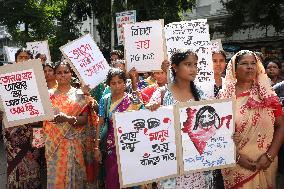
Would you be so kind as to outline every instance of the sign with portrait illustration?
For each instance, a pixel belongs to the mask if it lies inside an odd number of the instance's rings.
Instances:
[[[39,60],[32,60],[16,64],[7,65],[3,67],[0,67],[0,81],[1,107],[5,113],[3,119],[5,128],[46,120],[52,120],[54,114],[50,100],[47,86],[43,71],[42,66]]]
[[[125,57],[127,65],[127,71],[128,71],[135,67],[138,72],[160,71],[162,62],[166,59],[166,48],[164,40],[164,31],[163,33],[164,25],[164,20],[155,20],[151,21],[138,22],[130,24],[125,24],[123,25],[125,36],[124,47],[125,45]]]
[[[71,62],[71,66],[76,74],[84,84],[90,85],[91,88],[95,88],[95,87],[106,79],[106,76],[110,68],[107,62],[102,53],[93,39],[90,34],[88,34],[63,46],[60,49],[64,56]]]
[[[26,43],[28,51],[29,49],[33,55],[34,58],[38,53],[43,54],[45,54],[48,62],[51,62],[51,58],[49,48],[48,41],[46,40],[47,41],[42,41],[28,42]]]
[[[127,11],[116,13],[116,19],[117,33],[118,45],[123,45],[124,39],[124,34],[123,25],[127,23],[135,23],[136,21],[136,10],[131,10]]]
[[[235,164],[235,147],[232,136],[234,132],[234,113],[232,100],[211,100],[209,101],[204,101],[184,103],[178,104],[175,109],[175,114],[178,118],[176,124],[180,126],[182,147],[182,159],[181,170],[186,172],[206,170],[210,170],[232,166]]]
[[[143,110],[130,112],[118,113],[114,113],[114,126],[116,138],[117,159],[118,159],[120,183],[122,188],[139,185],[147,183],[150,183],[155,180],[168,178],[177,176],[179,168],[177,153],[178,152],[177,145],[177,138],[174,125],[174,121],[173,106],[161,107],[157,111],[151,112],[148,110]]]
[[[12,47],[4,46],[4,51],[6,55],[8,63],[9,62],[15,62],[16,60],[15,61],[15,56],[16,52],[21,48],[17,47]]]
[[[165,34],[167,50],[168,58],[170,58],[176,51],[181,50],[190,50],[196,53],[198,57],[198,72],[195,81],[196,85],[197,85],[206,93],[208,97],[214,97],[214,83],[215,83],[213,71],[213,64],[212,57],[211,44],[209,30],[209,26],[206,19],[199,19],[197,20],[186,21],[176,22],[170,23],[165,26]]]

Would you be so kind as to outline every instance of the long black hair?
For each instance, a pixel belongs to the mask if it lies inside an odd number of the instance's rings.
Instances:
[[[196,53],[190,50],[183,51],[181,50],[177,50],[171,57],[171,63],[173,66],[173,64],[177,66],[183,61],[190,55],[195,56],[198,60],[198,57]],[[191,91],[194,97],[195,101],[199,101],[200,100],[200,96],[198,92],[198,90],[196,86],[193,81],[190,81],[190,87],[192,91]],[[176,74],[175,71],[172,66],[171,68],[171,71],[173,75],[175,81],[176,78]]]
[[[113,77],[117,76],[124,81],[125,84],[127,80],[126,73],[122,70],[117,68],[113,68],[111,69],[110,69],[107,75],[106,84],[109,85],[110,85],[110,82]]]

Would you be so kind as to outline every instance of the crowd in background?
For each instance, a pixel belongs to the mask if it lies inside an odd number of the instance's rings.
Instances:
[[[134,67],[127,73],[123,54],[117,50],[110,52],[110,63],[111,68],[104,83],[99,84],[96,88],[92,89],[80,83],[67,61],[61,61],[56,63],[46,62],[46,55],[38,54],[35,58],[41,60],[51,101],[55,115],[53,120],[29,124],[8,128],[3,125],[2,129],[7,159],[7,189],[35,189],[39,188],[58,189],[94,189],[98,188],[115,189],[120,189],[112,113],[144,109],[155,111],[161,106],[173,105],[180,102],[198,101],[208,99],[207,95],[195,85],[194,81],[198,70],[198,56],[193,51],[178,51],[171,56],[170,60],[163,61],[160,72],[139,73]],[[216,51],[212,52],[213,67],[215,83],[214,88],[214,98],[222,99],[234,97],[236,101],[235,133],[233,137],[236,147],[236,166],[219,170],[190,173],[181,176],[131,188],[149,189],[154,188],[164,189],[173,188],[206,188],[219,189],[226,188],[230,189],[237,188],[259,189],[284,188],[284,126],[283,116],[284,106],[284,60],[280,61],[277,57],[271,58],[265,58],[259,53],[245,50],[237,52],[228,62],[224,51]],[[15,55],[16,65],[33,58],[32,54],[28,50],[21,48]],[[31,141],[35,140],[33,133],[35,129],[41,129],[44,136],[43,147],[33,146]],[[172,82],[168,82],[167,73],[171,73]],[[203,178],[196,184],[195,177]]]

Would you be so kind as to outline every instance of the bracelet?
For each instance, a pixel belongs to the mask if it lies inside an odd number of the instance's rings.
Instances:
[[[96,147],[93,149],[98,150],[99,150],[99,147]]]
[[[76,117],[74,115],[73,117],[75,120],[76,121],[72,124],[75,125],[76,125],[78,121]]]
[[[100,141],[102,139],[95,139],[95,141]]]
[[[239,161],[241,156],[240,155],[239,153],[236,159],[236,163],[237,165]]]
[[[267,151],[265,154],[267,158],[268,158],[270,162],[274,162],[274,158],[270,155],[272,154],[269,154]]]

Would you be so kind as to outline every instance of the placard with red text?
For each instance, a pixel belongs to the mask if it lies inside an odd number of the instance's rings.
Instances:
[[[84,84],[90,85],[91,89],[95,87],[106,79],[106,76],[110,68],[107,62],[102,53],[93,39],[90,34],[84,36],[65,45],[59,48],[66,58],[67,58],[71,61],[73,69],[77,75]]]
[[[176,135],[174,124],[174,120],[173,107],[171,106],[159,108],[157,111],[151,112],[148,110],[144,110],[120,113],[115,113],[114,118],[114,125],[116,136],[116,145],[119,169],[120,183],[122,188],[127,187],[140,185],[145,183],[149,183],[154,180],[177,176],[178,170],[177,144]]]
[[[5,113],[4,119],[3,119],[5,127],[9,127],[21,125],[40,121],[52,119],[54,115],[52,107],[48,93],[48,90],[41,63],[39,60],[33,60],[24,62],[17,64],[7,65],[0,68],[0,91],[1,97],[2,107]]]
[[[136,21],[136,10],[129,10],[131,11],[127,11],[116,13],[116,19],[117,33],[118,45],[123,45],[124,38],[124,34],[123,25],[127,23],[135,23]]]
[[[131,24],[127,24],[123,25],[124,29],[125,38],[124,42],[125,48],[125,57],[127,65],[127,71],[128,71],[135,67],[138,72],[160,71],[162,62],[166,59],[166,48],[164,40],[164,34],[163,30],[164,26],[163,20],[156,20],[152,21],[138,22]]]

